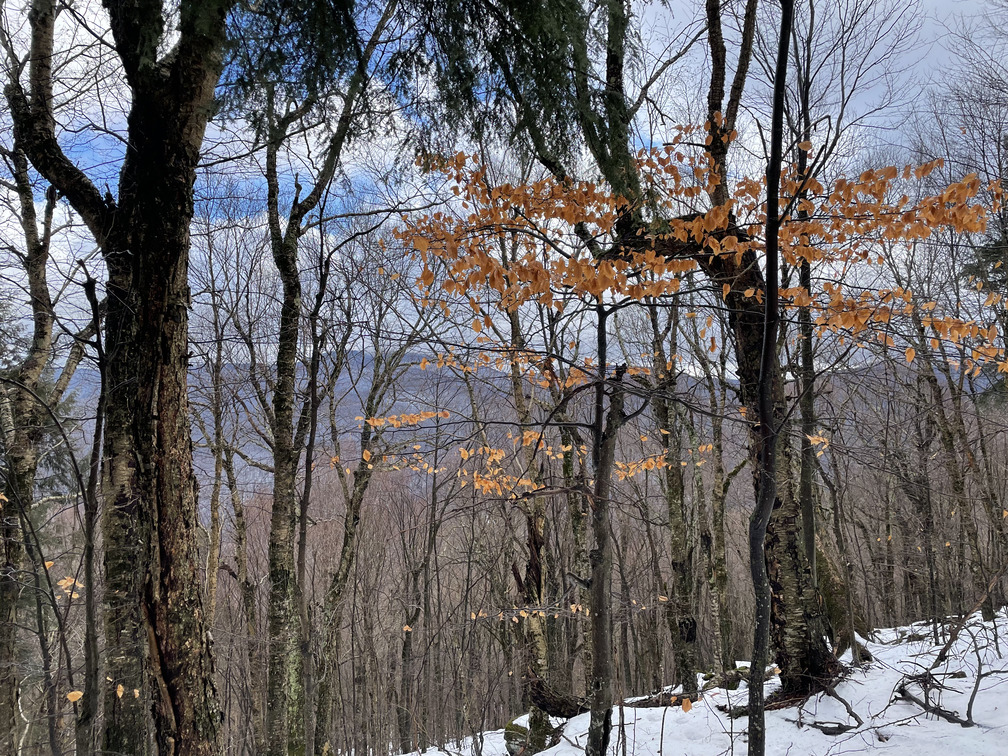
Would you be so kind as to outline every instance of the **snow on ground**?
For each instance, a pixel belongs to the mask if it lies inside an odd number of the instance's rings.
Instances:
[[[993,623],[983,623],[978,615],[971,618],[949,650],[946,660],[930,671],[930,679],[943,687],[931,689],[926,696],[920,684],[908,681],[908,676],[927,676],[946,639],[934,646],[929,623],[877,631],[873,640],[864,641],[875,660],[865,667],[855,669],[834,688],[864,723],[860,725],[849,716],[843,702],[824,694],[814,697],[801,706],[766,712],[767,756],[830,756],[867,752],[898,756],[1008,756],[1008,616],[1003,610]],[[710,690],[685,713],[678,707],[614,709],[610,755],[615,756],[731,756],[746,754],[746,717],[732,719],[717,706],[746,704],[747,691],[744,682],[736,691]],[[584,714],[565,722],[560,743],[544,753],[554,756],[577,756],[583,752],[590,715]],[[481,748],[470,739],[444,751],[452,756],[507,756],[502,730],[484,733]],[[971,719],[974,725],[966,727],[928,712],[915,703],[895,699],[901,683],[909,694],[963,720]],[[837,724],[853,728],[839,734],[825,734],[812,723],[834,731]],[[765,687],[768,694],[780,684],[772,678]],[[947,630],[958,624],[950,619]],[[850,663],[850,651],[843,660]]]

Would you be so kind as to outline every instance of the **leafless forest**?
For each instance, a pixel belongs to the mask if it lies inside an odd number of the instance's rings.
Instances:
[[[497,0],[9,1],[0,2],[0,52],[5,97],[0,118],[0,755],[409,754],[497,728],[530,711],[523,754],[551,745],[553,717],[591,711],[588,756],[605,754],[618,702],[680,686],[676,700],[695,700],[704,679],[737,685],[762,658],[780,671],[783,704],[829,687],[875,629],[927,619],[935,644],[947,637],[946,618],[982,611],[988,619],[1008,601],[1007,217],[999,184],[1008,166],[1008,7],[1000,0],[962,4],[952,16],[912,0],[713,0],[678,3]],[[762,694],[750,699],[750,721],[762,723]],[[750,728],[750,753],[762,753],[762,732]]]

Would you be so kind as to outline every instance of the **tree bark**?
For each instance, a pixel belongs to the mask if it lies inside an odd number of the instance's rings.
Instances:
[[[22,519],[29,517],[34,501],[39,449],[48,420],[38,402],[42,374],[52,357],[52,334],[54,315],[47,279],[49,247],[56,196],[52,189],[48,193],[40,231],[25,153],[16,139],[14,148],[8,155],[20,206],[20,218],[25,244],[24,266],[31,302],[33,330],[27,353],[12,372],[12,382],[0,385],[0,431],[6,471],[0,504],[0,547],[3,551],[0,569],[0,750],[15,753],[17,741],[19,678],[17,606],[25,576]]]
[[[786,84],[788,44],[790,38],[794,7],[794,0],[783,0],[774,85],[772,121],[770,136],[770,154],[766,171],[766,280],[763,324],[757,390],[757,414],[758,426],[755,450],[756,503],[749,523],[749,562],[755,597],[755,623],[748,698],[748,753],[752,756],[762,756],[765,752],[765,733],[763,675],[767,665],[770,634],[772,592],[765,548],[768,526],[777,503],[776,452],[778,425],[783,419],[776,414],[775,387],[779,380],[777,345],[779,315],[778,282],[779,185],[782,164],[783,114]]]
[[[666,463],[664,470],[664,492],[670,532],[670,543],[672,600],[666,614],[672,638],[672,652],[675,664],[676,681],[682,685],[684,695],[693,698],[697,695],[697,622],[693,605],[693,577],[694,547],[688,529],[681,445],[682,435],[678,413],[674,404],[678,373],[674,367],[678,346],[678,308],[674,309],[666,328],[661,328],[656,307],[652,305],[648,308],[651,327],[653,362],[653,372],[657,385],[651,400]],[[666,341],[669,337],[671,341],[666,350]]]
[[[341,647],[340,638],[346,589],[357,554],[357,539],[364,496],[370,483],[371,471],[368,464],[362,459],[353,475],[353,485],[346,504],[343,539],[336,570],[332,577],[324,599],[322,613],[323,650],[318,666],[318,692],[315,721],[316,732],[315,741],[316,755],[332,750],[331,737],[332,710],[337,693],[336,678]],[[361,434],[361,450],[370,452],[371,433],[368,425],[364,424]]]
[[[298,696],[299,679],[294,641],[298,633],[299,618],[294,609],[296,479],[301,449],[295,438],[294,417],[301,302],[301,284],[297,256],[302,221],[298,213],[299,198],[295,197],[285,233],[281,231],[279,209],[279,180],[277,174],[277,154],[287,126],[274,123],[271,92],[269,107],[270,138],[266,150],[269,225],[273,258],[279,273],[283,290],[278,334],[271,422],[273,453],[273,490],[268,555],[269,590],[268,607],[268,657],[266,719],[269,756],[286,756],[298,717],[291,717],[291,706]]]
[[[613,668],[612,627],[610,606],[611,598],[612,549],[609,517],[617,434],[625,420],[623,412],[624,397],[623,380],[625,367],[618,367],[611,379],[607,377],[607,311],[601,301],[596,305],[599,373],[596,386],[593,435],[594,487],[591,498],[591,520],[594,543],[589,555],[591,608],[592,666],[589,692],[590,715],[586,756],[604,756],[607,750],[612,726],[612,690]],[[607,385],[609,389],[608,411],[604,406]]]
[[[255,756],[266,753],[266,739],[263,700],[265,692],[265,667],[257,617],[256,584],[249,570],[248,539],[248,527],[243,499],[238,486],[234,465],[233,452],[229,446],[224,451],[223,462],[235,520],[235,555],[238,585],[241,597],[241,605],[247,640],[247,660],[249,671],[251,707],[250,716]]]
[[[104,196],[62,151],[56,139],[52,97],[52,66],[56,5],[52,0],[36,0],[30,14],[31,40],[28,93],[14,80],[5,89],[17,136],[36,169],[72,203],[96,238],[109,270],[106,329],[107,427],[104,444],[106,579],[106,676],[104,749],[133,754],[150,754],[153,742],[161,756],[216,753],[220,727],[209,635],[202,605],[202,581],[197,558],[198,519],[187,397],[189,224],[193,214],[193,187],[200,148],[222,64],[225,18],[233,0],[197,4],[184,1],[179,10],[179,35],[170,53],[158,58],[165,26],[159,3],[107,3],[114,41],[132,97],[128,119],[127,150],[120,173],[118,198]],[[150,737],[148,707],[153,712],[154,738]],[[115,694],[120,683],[127,693]]]
[[[524,575],[519,574],[515,565],[515,574],[520,577],[518,588],[529,611],[521,624],[520,630],[527,659],[527,673],[522,676],[523,684],[532,679],[550,685],[550,673],[545,613],[539,614],[547,600],[545,567],[547,559],[546,531],[547,523],[544,497],[536,496],[528,502],[525,514],[527,556]],[[516,310],[508,310],[508,317],[511,355],[510,374],[512,395],[519,424],[524,428],[533,428],[533,418],[526,398],[522,372],[517,359],[525,352],[525,344]],[[532,754],[545,748],[550,728],[548,716],[530,699],[528,747]],[[542,481],[537,462],[537,444],[524,445],[526,473],[535,487],[542,487]]]

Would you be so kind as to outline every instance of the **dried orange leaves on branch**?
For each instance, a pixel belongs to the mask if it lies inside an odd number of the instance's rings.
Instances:
[[[735,182],[728,203],[717,207],[703,206],[719,179],[703,156],[692,156],[684,144],[691,131],[683,130],[669,146],[638,153],[636,165],[646,203],[635,207],[600,184],[583,181],[560,182],[550,176],[525,183],[493,183],[488,168],[464,153],[432,164],[448,178],[455,199],[434,213],[404,218],[399,233],[418,257],[423,268],[417,282],[424,296],[468,301],[484,342],[487,315],[477,292],[494,292],[500,308],[509,309],[531,302],[560,309],[570,297],[610,301],[660,298],[679,292],[684,275],[695,270],[703,256],[731,256],[740,265],[748,252],[762,255],[765,206],[765,180],[744,178]],[[918,311],[932,337],[967,344],[967,370],[994,359],[1006,371],[996,327],[968,318],[934,313],[934,302],[916,303],[912,292],[897,286],[872,287],[855,284],[869,272],[943,230],[966,235],[984,233],[990,215],[1000,210],[1003,190],[997,184],[985,185],[974,174],[932,193],[923,192],[922,182],[940,163],[865,171],[854,179],[842,177],[827,186],[788,167],[783,173],[781,206],[786,214],[779,233],[782,261],[794,267],[804,260],[815,265],[825,283],[815,292],[796,285],[780,290],[783,308],[809,307],[821,332],[829,330],[861,339],[870,332],[887,347],[896,346],[889,327],[893,320]],[[762,290],[749,285],[741,294],[762,301]],[[1003,306],[1001,296],[989,294],[985,306]],[[727,299],[732,286],[724,284],[721,294]]]

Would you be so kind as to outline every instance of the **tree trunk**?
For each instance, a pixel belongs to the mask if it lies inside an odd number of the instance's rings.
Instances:
[[[728,482],[725,478],[720,413],[723,409],[723,402],[720,410],[715,410],[714,455],[714,479],[711,497],[712,519],[712,553],[709,583],[713,594],[712,603],[712,614],[718,626],[716,633],[719,642],[716,647],[722,672],[735,668],[735,658],[732,651],[732,615],[728,594],[728,576],[725,525],[725,508]]]
[[[269,216],[273,258],[280,275],[283,291],[277,345],[275,382],[271,420],[273,449],[273,490],[268,555],[269,589],[268,608],[268,657],[266,723],[269,756],[282,756],[303,749],[303,736],[295,737],[301,722],[296,704],[301,688],[295,641],[299,633],[299,616],[295,610],[295,533],[297,498],[296,477],[301,450],[294,437],[294,417],[298,343],[301,309],[301,286],[297,255],[300,226],[296,197],[285,233],[280,232],[277,152],[282,134],[272,133],[267,149],[267,179],[269,199]],[[270,127],[275,133],[279,128],[271,120]]]
[[[521,624],[520,629],[527,659],[528,673],[522,675],[523,681],[537,680],[550,684],[550,674],[545,612],[540,611],[547,601],[545,568],[547,557],[546,532],[547,523],[544,497],[536,496],[529,503],[525,514],[527,558],[523,577],[514,566],[515,575],[520,577],[518,588],[528,611]],[[518,420],[522,427],[533,428],[533,419],[525,395],[524,379],[517,358],[526,350],[517,311],[513,309],[508,311],[512,357],[510,368],[512,395]],[[550,729],[549,717],[534,704],[530,702],[527,749],[532,753],[545,749]],[[542,487],[537,460],[537,444],[524,445],[526,473],[535,487]]]
[[[766,543],[774,510],[778,508],[776,451],[778,427],[783,418],[778,414],[775,387],[779,381],[777,346],[779,314],[778,307],[779,184],[782,164],[783,114],[788,50],[794,7],[793,0],[783,0],[774,80],[770,151],[766,172],[766,280],[762,335],[759,341],[759,371],[755,374],[744,374],[740,363],[739,371],[743,386],[743,399],[750,408],[755,398],[757,421],[750,453],[753,457],[756,501],[749,523],[749,562],[755,597],[755,623],[748,698],[749,728],[748,752],[750,756],[763,756],[765,749],[765,730],[763,682],[772,622],[772,602],[773,596]],[[745,336],[755,341],[755,334],[741,331],[736,342],[737,354],[756,345],[742,342]]]
[[[675,666],[676,679],[683,687],[683,694],[694,699],[697,692],[697,622],[692,603],[694,548],[688,529],[681,445],[682,434],[678,415],[671,400],[665,395],[675,392],[678,374],[674,367],[678,346],[678,308],[674,309],[665,329],[661,328],[656,307],[652,305],[648,307],[651,326],[653,369],[657,390],[651,400],[665,459],[663,490],[669,522],[672,600],[666,614],[672,636],[672,650]],[[666,339],[671,340],[666,350]]]
[[[571,567],[574,574],[579,580],[573,582],[573,603],[583,605],[590,615],[591,609],[590,591],[584,589],[590,571],[587,544],[587,517],[590,507],[587,497],[577,491],[578,485],[583,483],[582,474],[575,471],[575,462],[578,455],[576,439],[568,426],[561,427],[562,468],[563,484],[568,491],[566,499],[572,537]],[[571,664],[575,663],[578,640],[581,644],[581,658],[584,671],[584,690],[587,694],[592,663],[592,637],[590,627],[571,616],[567,623],[569,634],[568,653]],[[571,670],[571,695],[579,695],[581,689],[575,687],[573,670]]]
[[[17,609],[21,593],[21,586],[25,579],[24,550],[21,532],[21,512],[27,509],[33,499],[35,464],[28,455],[30,449],[10,447],[14,434],[14,421],[5,392],[0,398],[0,422],[4,427],[4,444],[7,455],[8,472],[4,483],[3,498],[0,502],[0,535],[3,545],[3,562],[0,575],[0,751],[13,754],[17,752],[19,717],[19,671],[21,660],[18,651],[18,624]],[[0,391],[6,391],[6,387],[0,387]]]
[[[23,359],[12,372],[11,381],[0,384],[0,433],[6,470],[0,503],[0,547],[3,551],[0,572],[0,749],[14,753],[18,723],[18,670],[21,665],[17,652],[17,605],[24,579],[24,550],[21,532],[22,518],[29,518],[34,501],[39,452],[38,446],[43,437],[43,426],[51,423],[39,402],[48,399],[58,401],[61,392],[56,388],[45,399],[39,395],[41,375],[52,358],[53,307],[47,280],[47,268],[56,194],[51,188],[46,195],[46,203],[40,230],[25,152],[16,137],[14,149],[8,154],[20,207],[19,217],[25,244],[23,263],[30,296],[33,326],[31,341]],[[68,360],[67,369],[72,373],[74,365]]]
[[[105,457],[106,673],[105,750],[142,755],[151,751],[148,705],[153,712],[156,747],[162,755],[210,754],[218,750],[220,722],[198,562],[198,520],[187,395],[189,226],[193,213],[193,187],[200,148],[222,62],[225,21],[231,2],[227,0],[180,7],[179,36],[169,56],[157,58],[163,30],[160,10],[131,3],[107,2],[115,44],[132,96],[128,122],[128,147],[120,173],[119,197],[104,196],[61,151],[56,139],[52,97],[52,67],[56,4],[51,0],[38,0],[31,11],[30,99],[16,81],[5,88],[18,138],[38,171],[68,198],[96,237],[109,271],[105,345],[107,374]]]
[[[354,474],[352,492],[349,498],[344,519],[344,532],[337,568],[332,577],[323,602],[322,621],[324,644],[317,672],[318,679],[315,724],[316,729],[315,742],[316,754],[324,754],[327,749],[332,752],[331,733],[332,710],[337,693],[336,680],[340,649],[340,637],[345,594],[357,553],[357,535],[364,495],[370,482],[371,472],[367,463],[362,460]],[[365,424],[362,430],[362,451],[368,450],[370,439],[369,427]]]
[[[817,585],[816,562],[816,523],[813,492],[813,485],[816,462],[815,450],[811,441],[815,431],[814,383],[815,379],[813,329],[810,308],[802,305],[798,311],[800,351],[800,390],[799,405],[801,417],[799,439],[800,458],[798,496],[804,554],[810,568],[812,585]],[[811,267],[808,260],[803,259],[800,263],[800,284],[811,296]],[[799,174],[804,175],[803,157],[806,153],[800,150],[799,161]],[[800,217],[808,214],[802,209]]]
[[[251,707],[250,715],[254,749],[254,756],[259,756],[266,751],[265,721],[262,702],[265,691],[262,645],[257,617],[256,592],[255,583],[249,571],[248,540],[248,528],[243,500],[239,489],[234,467],[233,451],[229,448],[225,449],[223,461],[235,522],[235,555],[238,587],[241,595],[241,607],[245,625],[249,674],[250,703]]]
[[[624,392],[622,383],[625,367],[619,367],[611,379],[606,376],[607,311],[600,302],[596,307],[598,315],[597,325],[599,374],[596,387],[593,434],[594,488],[591,499],[591,519],[594,544],[589,556],[590,575],[592,654],[592,671],[589,691],[590,717],[586,748],[586,756],[605,756],[611,732],[613,659],[610,601],[612,558],[609,512],[617,434],[625,419],[623,414]],[[611,382],[608,411],[604,407],[606,384]]]

